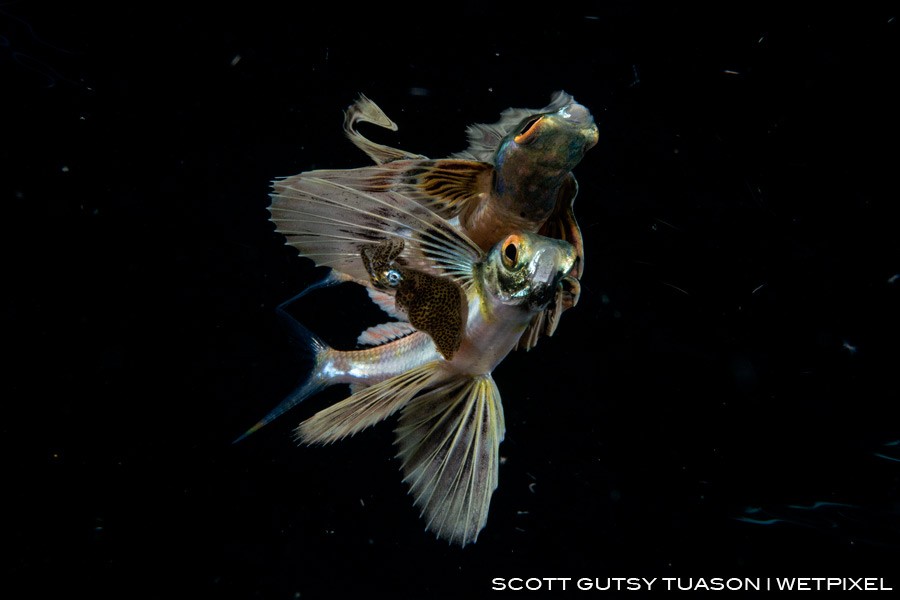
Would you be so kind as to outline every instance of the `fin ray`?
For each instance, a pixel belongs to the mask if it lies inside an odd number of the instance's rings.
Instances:
[[[459,158],[433,159],[420,158],[398,160],[384,164],[348,169],[325,169],[308,172],[307,175],[340,184],[362,192],[383,193],[392,191],[402,194],[444,218],[451,218],[460,212],[466,203],[484,193],[490,193],[493,165],[483,161],[464,160]]]
[[[490,499],[497,486],[499,466],[499,445],[504,436],[505,426],[499,393],[491,375],[482,375],[460,382],[451,382],[421,395],[404,408],[396,432],[396,442],[405,480],[430,529],[439,537],[461,545],[474,542],[486,523]]]
[[[352,435],[386,418],[405,405],[424,389],[438,383],[446,375],[439,369],[440,361],[433,361],[370,386],[319,412],[301,423],[296,430],[296,437],[305,443],[310,444],[318,443],[322,444],[331,443]]]
[[[356,127],[357,123],[370,123],[392,131],[397,131],[398,127],[382,110],[379,106],[360,92],[356,101],[346,109],[343,127],[346,137],[356,146],[370,157],[377,164],[403,159],[426,158],[423,156],[373,142],[358,132]]]
[[[399,193],[387,192],[380,194],[365,193],[342,184],[305,174],[301,174],[276,182],[269,211],[278,231],[284,234],[288,244],[294,246],[304,256],[328,255],[328,265],[359,281],[368,281],[368,275],[359,257],[362,245],[397,237],[405,241],[404,259],[406,265],[440,276],[448,275],[465,288],[471,285],[473,263],[482,257],[482,252],[474,243],[439,216]]]
[[[322,359],[331,349],[328,345],[282,309],[279,313],[286,322],[293,341],[299,346],[304,348],[312,354],[314,365],[307,377],[285,398],[261,419],[231,443],[236,444],[251,435],[276,419],[307,398],[326,388],[329,384],[321,372]]]
[[[357,343],[361,345],[376,346],[404,337],[416,331],[416,329],[409,322],[403,321],[397,321],[395,322],[389,322],[370,327],[363,331],[358,338]]]

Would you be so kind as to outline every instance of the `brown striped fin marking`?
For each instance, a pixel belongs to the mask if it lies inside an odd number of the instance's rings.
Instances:
[[[456,215],[470,202],[486,199],[491,189],[491,181],[494,170],[492,165],[486,163],[459,159],[440,159],[442,160],[424,161],[417,167],[410,168],[405,174],[413,185],[436,205],[441,214]]]

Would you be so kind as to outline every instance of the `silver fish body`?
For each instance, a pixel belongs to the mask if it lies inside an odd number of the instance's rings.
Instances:
[[[367,194],[332,181],[300,176],[282,181],[271,208],[288,243],[320,265],[339,266],[341,271],[364,283],[370,275],[362,259],[367,249],[386,240],[402,240],[398,263],[429,276],[451,280],[466,294],[467,314],[459,348],[449,360],[439,353],[430,337],[399,323],[387,323],[363,333],[370,340],[383,341],[372,348],[350,351],[333,350],[298,324],[296,328],[314,350],[315,366],[307,381],[247,433],[249,434],[309,396],[335,383],[351,383],[355,393],[303,421],[296,430],[298,440],[312,445],[335,442],[400,412],[396,441],[404,479],[428,526],[437,536],[462,546],[475,541],[486,523],[490,500],[499,478],[499,446],[505,431],[502,405],[492,371],[514,347],[535,314],[545,309],[554,289],[577,265],[577,252],[570,243],[529,232],[512,233],[486,253],[437,214],[400,193]]]
[[[430,530],[450,542],[462,545],[475,541],[487,520],[490,498],[498,483],[499,445],[506,431],[499,391],[491,373],[515,345],[536,312],[543,310],[558,282],[572,270],[576,261],[576,251],[569,243],[524,232],[510,236],[472,267],[472,284],[466,288],[470,309],[461,345],[451,360],[439,357],[428,362],[421,353],[408,356],[421,364],[388,379],[372,376],[373,384],[307,419],[297,429],[297,439],[307,443],[333,443],[401,411],[396,442],[405,480]],[[391,342],[374,350],[392,354]]]
[[[355,389],[371,386],[432,362],[443,376],[433,378],[438,381],[475,375],[489,375],[513,348],[535,313],[545,309],[558,282],[570,272],[576,261],[575,249],[566,242],[525,232],[511,235],[498,245],[480,262],[473,265],[473,284],[467,288],[468,316],[460,348],[451,360],[443,359],[430,336],[403,323],[388,323],[367,330],[361,338],[375,336],[371,331],[386,332],[374,347],[354,350],[339,350],[332,348],[299,323],[293,323],[295,337],[310,347],[314,355],[314,367],[303,385],[240,437],[238,441],[255,432],[306,398],[332,385],[349,384]]]

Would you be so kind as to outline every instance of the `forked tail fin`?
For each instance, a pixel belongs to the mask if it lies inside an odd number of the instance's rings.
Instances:
[[[307,398],[327,387],[329,382],[322,372],[323,356],[332,349],[314,334],[284,311],[280,311],[284,321],[288,325],[290,334],[296,345],[310,352],[314,362],[313,367],[306,379],[273,409],[269,413],[232,442],[234,444],[238,443],[277,418]]]

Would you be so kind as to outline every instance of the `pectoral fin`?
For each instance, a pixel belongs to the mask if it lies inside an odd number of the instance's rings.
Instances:
[[[407,169],[403,174],[406,184],[413,188],[415,198],[446,218],[459,214],[465,205],[472,202],[479,202],[490,193],[494,168],[489,163],[458,159],[443,159],[439,160],[421,161]]]
[[[437,160],[431,160],[424,156],[373,142],[358,132],[356,124],[366,122],[395,132],[399,128],[374,102],[361,93],[358,98],[345,112],[344,131],[349,140],[368,155],[380,168],[323,171],[319,175],[326,179],[332,178],[363,191],[380,191],[391,189],[409,194],[446,218],[458,213],[464,203],[482,192],[489,192],[493,170],[489,160],[469,160],[457,158]]]
[[[578,224],[574,214],[573,204],[578,192],[577,181],[570,172],[561,186],[557,199],[557,203],[553,211],[538,233],[545,236],[566,241],[572,244],[575,248],[578,259],[571,275],[578,279],[582,277],[584,266],[584,257],[583,238]]]
[[[409,159],[397,160],[378,165],[351,169],[336,169],[311,171],[305,175],[345,186],[366,193],[396,192],[416,201],[421,206],[445,219],[449,219],[461,212],[468,203],[479,200],[490,193],[494,171],[493,166],[485,162],[455,159]]]
[[[563,183],[558,194],[556,207],[539,231],[541,235],[567,241],[574,246],[577,254],[577,260],[570,274],[561,282],[554,298],[545,310],[534,316],[517,343],[516,350],[529,350],[536,345],[541,336],[552,336],[558,325],[562,313],[577,304],[580,296],[580,280],[584,267],[584,257],[583,240],[580,228],[574,215],[573,204],[578,191],[578,184],[571,172]]]
[[[419,396],[403,410],[396,433],[396,443],[404,477],[429,529],[439,537],[462,546],[475,540],[486,523],[491,496],[498,483],[499,449],[505,430],[503,411],[498,390],[490,374],[448,384]]]
[[[568,276],[560,283],[555,295],[546,309],[535,315],[517,342],[516,349],[528,351],[536,345],[541,336],[551,337],[557,328],[560,318],[563,312],[576,305],[580,296],[580,282],[573,277]]]
[[[365,192],[334,180],[317,177],[312,172],[276,181],[269,210],[277,231],[284,235],[288,244],[296,248],[302,256],[312,259],[318,265],[330,267],[357,281],[368,282],[370,275],[360,257],[361,247],[388,240],[404,240],[404,249],[401,263],[408,267],[455,279],[464,289],[471,285],[474,263],[484,257],[481,249],[444,219],[404,194],[393,191],[378,193]]]

